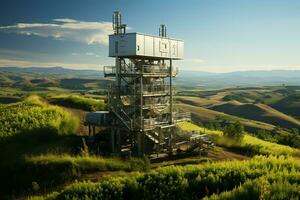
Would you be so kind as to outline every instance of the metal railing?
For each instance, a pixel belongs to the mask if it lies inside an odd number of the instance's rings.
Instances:
[[[142,70],[142,73],[149,74],[157,74],[155,73],[165,74],[169,73],[170,69],[171,68],[164,65],[143,65],[141,66]]]
[[[119,99],[114,98],[113,93],[112,87],[111,85],[108,95],[108,102],[110,109],[120,120],[129,130],[132,130],[133,128],[133,121],[128,114],[124,111],[122,103]]]
[[[145,135],[154,142],[154,143],[159,144],[159,139],[160,141],[159,136],[159,134],[157,132],[153,131],[148,131],[144,132]]]
[[[142,118],[142,121],[140,117],[139,116],[136,120],[136,127],[137,127],[144,131],[146,130],[150,130],[154,129],[156,124],[155,123],[155,118],[150,118],[146,119]]]
[[[191,119],[191,113],[189,112],[173,112],[173,120],[176,124],[176,122],[186,121],[190,121]]]
[[[148,97],[150,98],[146,98],[144,101],[144,104],[147,105],[164,105],[169,104],[170,100],[170,98],[168,97]]]
[[[143,122],[143,126],[144,130],[154,129],[155,127],[155,119],[149,118],[151,119],[144,119]]]
[[[132,65],[122,65],[121,68],[121,74],[138,75],[141,73],[143,74],[146,75],[162,75],[167,76],[170,72],[170,67],[169,67],[162,65],[142,65],[141,68],[141,72],[137,68]],[[111,76],[116,74],[116,67],[114,66],[104,66],[103,70],[105,76]],[[171,73],[173,77],[177,75],[178,73],[178,68],[174,68]]]
[[[170,85],[162,84],[149,84],[147,85],[143,85],[143,94],[165,94],[163,93],[169,94],[170,90]]]
[[[104,66],[103,70],[104,74],[104,76],[115,75],[116,73],[116,67],[114,66]]]

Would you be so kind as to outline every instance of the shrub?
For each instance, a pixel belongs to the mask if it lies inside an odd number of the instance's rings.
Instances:
[[[62,109],[58,107],[54,106],[50,106],[45,103],[35,96],[31,96],[24,101],[19,103],[0,105],[0,138],[6,137],[21,133],[36,132],[40,132],[39,130],[43,129],[44,131],[48,128],[48,132],[55,132],[62,135],[75,133],[79,125],[78,119]]]
[[[300,169],[300,161],[296,159],[288,157],[276,157],[272,156],[268,157],[260,156],[247,161],[232,161],[210,164],[202,166],[193,166],[177,167],[173,166],[160,168],[149,173],[117,178],[108,178],[104,181],[96,183],[86,182],[77,182],[61,191],[54,199],[151,199],[199,199],[204,197],[214,199],[289,199],[299,197]]]
[[[259,199],[277,199],[275,200],[297,199],[300,195],[300,186],[296,184],[292,184],[287,181],[278,181],[271,183],[267,180],[267,177],[262,177],[255,180],[248,180],[243,184],[237,187],[231,191],[227,191],[220,194],[215,194],[209,197],[204,198],[204,200],[237,200],[242,199],[246,200]]]
[[[33,186],[39,186],[41,191],[45,190],[45,188],[54,188],[57,186],[66,182],[80,178],[82,174],[103,171],[115,171],[119,170],[130,171],[141,171],[148,170],[150,166],[149,159],[132,158],[128,160],[123,160],[116,158],[106,158],[95,156],[76,156],[47,154],[48,155],[32,156],[27,156],[15,163],[15,165],[11,166],[0,167],[1,172],[0,175],[8,180],[0,183],[3,190],[7,192],[11,190],[15,193],[20,191],[21,192],[29,189],[33,189]]]
[[[89,98],[77,95],[62,95],[58,96],[48,96],[47,98],[52,102],[56,104],[61,105],[68,107],[76,108],[85,110],[90,111],[95,111],[104,110],[106,107],[104,100]]]
[[[237,141],[241,141],[243,138],[245,133],[244,131],[244,127],[241,123],[237,121],[237,122],[233,123],[235,124],[230,124],[226,126],[225,127],[223,131],[224,136],[227,137],[231,138]]]

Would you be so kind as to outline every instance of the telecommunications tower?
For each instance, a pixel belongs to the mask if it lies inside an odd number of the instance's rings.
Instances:
[[[168,38],[165,24],[159,27],[159,35],[157,36],[140,33],[126,33],[126,24],[123,24],[120,12],[115,11],[112,18],[114,34],[109,35],[109,57],[115,58],[115,66],[104,66],[104,76],[113,80],[108,90],[107,102],[109,111],[112,115],[111,122],[110,142],[111,152],[120,153],[125,147],[137,155],[142,155],[151,152],[159,152],[172,150],[173,140],[174,135],[173,130],[176,123],[180,121],[188,120],[190,118],[184,113],[174,112],[173,103],[173,88],[172,90],[173,78],[177,75],[177,71],[173,66],[173,61],[183,59],[184,42],[181,40]]]

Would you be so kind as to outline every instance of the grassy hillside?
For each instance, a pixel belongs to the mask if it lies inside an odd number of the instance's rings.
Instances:
[[[280,196],[283,199],[296,199],[300,194],[300,189],[299,185],[300,181],[300,163],[298,159],[279,157],[267,157],[259,156],[247,161],[235,161],[218,163],[203,165],[194,165],[182,167],[164,167],[147,173],[116,178],[112,177],[95,183],[89,182],[77,182],[65,188],[60,192],[56,192],[44,197],[40,196],[32,199],[116,199],[197,199],[207,198],[216,199],[268,199]]]
[[[278,111],[267,105],[263,104],[252,104],[250,103],[246,104],[229,102],[210,107],[208,108],[217,111],[222,112],[244,118],[253,120],[260,121],[274,125],[291,129],[292,128],[300,128],[300,121],[292,117]]]
[[[202,122],[223,121],[240,121],[245,127],[248,131],[254,131],[260,129],[268,130],[272,130],[276,127],[274,125],[268,124],[263,122],[252,120],[242,118],[220,112],[219,112],[202,107],[194,106],[186,104],[177,104],[178,108],[184,111],[192,113],[192,117],[193,121],[198,122]]]
[[[274,109],[276,102],[281,102],[285,99],[293,99],[281,106],[282,108],[289,107],[293,108],[294,112],[300,110],[298,103],[300,100],[297,95],[299,92],[298,87],[272,87],[250,88],[231,88],[219,90],[207,91],[201,91],[195,92],[201,97],[193,97],[179,96],[176,100],[182,103],[177,106],[181,109],[192,113],[192,117],[193,121],[203,124],[208,127],[212,128],[214,126],[219,128],[233,122],[238,121],[242,123],[247,131],[263,139],[295,147],[300,149],[300,135],[298,134],[300,126],[300,121],[298,118],[288,115],[289,109],[281,111]],[[235,97],[239,98],[231,98],[227,99],[228,96]]]
[[[0,115],[0,137],[2,138],[24,133],[37,132],[41,129],[47,129],[52,130],[60,134],[74,134],[78,125],[78,121],[67,112],[62,109],[58,107],[48,105],[44,102],[37,96],[31,96],[22,102],[13,104],[6,104],[0,105],[1,112]]]
[[[9,165],[21,158],[27,154],[37,154],[53,152],[67,152],[69,153],[73,151],[74,145],[80,144],[80,138],[77,139],[75,135],[79,124],[77,117],[72,115],[68,112],[56,106],[52,106],[41,100],[40,97],[35,96],[31,96],[22,102],[11,104],[6,104],[0,105],[1,110],[0,115],[0,157],[2,161],[0,165]]]
[[[20,94],[24,94],[32,92],[39,93],[47,93],[50,91],[65,92],[69,93],[75,91],[84,93],[99,94],[106,94],[105,89],[110,81],[105,79],[101,76],[91,76],[93,77],[85,76],[81,77],[80,75],[76,74],[66,74],[40,73],[18,72],[14,73],[10,72],[0,72],[0,82],[1,90],[12,89],[16,92]],[[0,94],[0,98],[1,96],[4,94]]]
[[[70,74],[66,73],[56,74],[51,70],[45,73],[38,71],[30,72],[0,72],[0,178],[0,199],[4,199],[3,193],[7,194],[8,199],[38,194],[42,195],[33,199],[172,199],[267,199],[278,193],[284,200],[299,196],[300,150],[289,146],[298,143],[300,148],[300,137],[296,129],[293,134],[288,128],[299,127],[298,110],[300,110],[299,87],[284,86],[268,87],[241,87],[213,90],[202,90],[202,84],[197,82],[197,88],[192,84],[180,86],[176,98],[178,109],[192,113],[192,121],[196,124],[185,122],[177,125],[184,132],[197,131],[212,135],[216,146],[208,151],[207,157],[180,153],[165,158],[163,153],[150,164],[147,158],[120,158],[95,155],[94,149],[106,146],[102,143],[94,143],[85,137],[83,129],[78,129],[78,117],[83,123],[86,112],[107,109],[103,97],[108,81],[98,78],[98,74],[82,76],[78,73]],[[237,121],[241,122],[248,132],[239,142],[223,136],[223,127]],[[225,159],[252,159],[244,162],[233,161],[216,164]],[[250,158],[259,154],[275,156]],[[253,135],[269,136],[261,140]],[[42,196],[54,190],[58,190],[48,196]],[[84,180],[90,180],[98,182],[81,182]],[[175,164],[176,167],[161,167]],[[189,164],[195,164],[192,166],[178,167]],[[180,87],[188,90],[180,91]],[[262,129],[266,132],[258,134]],[[210,123],[214,126],[208,129]],[[32,96],[33,92],[39,96]],[[149,172],[149,168],[156,169]]]
[[[67,107],[76,108],[88,111],[97,111],[104,110],[106,106],[104,102],[104,100],[100,99],[88,98],[83,96],[75,95],[47,95],[46,97],[49,101],[50,103],[59,105]]]
[[[276,109],[281,111],[282,112],[289,114],[298,118],[299,120],[300,118],[300,92],[297,92],[299,93],[289,95],[278,101],[271,104],[270,105]]]
[[[234,142],[222,137],[223,136],[223,132],[218,130],[210,130],[206,128],[201,127],[189,122],[182,122],[177,125],[181,130],[188,131],[188,132],[193,131],[198,131],[203,134],[206,133],[217,137],[215,142],[219,145],[227,147],[233,147],[237,149],[243,150],[244,149],[251,151],[251,149],[255,151],[254,154],[266,154],[271,155],[269,154],[278,155],[291,155],[300,156],[300,150],[295,148],[266,141],[263,140],[255,137],[248,134],[245,135],[241,142],[238,143]],[[247,152],[250,153],[252,152]]]
[[[220,101],[209,98],[198,97],[186,96],[177,96],[176,95],[175,100],[183,103],[192,105],[196,106],[200,106],[204,107],[209,106],[220,103],[222,102]]]

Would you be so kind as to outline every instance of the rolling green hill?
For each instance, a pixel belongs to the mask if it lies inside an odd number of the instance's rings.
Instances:
[[[300,150],[292,147],[275,143],[271,142],[265,141],[256,137],[246,134],[243,138],[241,142],[233,145],[237,145],[241,148],[248,146],[260,146],[260,153],[264,154],[283,155],[281,154],[300,156]],[[187,132],[194,131],[198,131],[202,134],[209,134],[215,136],[223,136],[223,132],[219,130],[212,130],[205,128],[199,126],[189,122],[181,122],[177,124],[178,127],[184,131],[189,131]],[[220,145],[224,145],[230,147],[231,143],[229,142],[225,143],[222,141],[220,141]]]
[[[268,130],[272,130],[276,127],[275,126],[270,124],[258,121],[246,119],[239,117],[212,110],[202,107],[194,106],[186,104],[178,104],[178,108],[182,110],[187,112],[191,112],[192,116],[192,120],[196,122],[202,122],[223,121],[239,121],[245,126],[246,130],[251,131],[249,132],[261,129]]]
[[[244,118],[253,120],[260,121],[274,125],[291,129],[292,128],[300,128],[300,121],[277,110],[267,105],[263,104],[250,104],[252,103],[245,104],[233,102],[227,102],[229,103],[225,103],[209,107],[209,109],[211,109],[217,111],[222,112]]]
[[[297,93],[289,95],[278,101],[271,104],[270,105],[276,109],[287,114],[297,117],[299,120],[300,118],[300,92]]]

